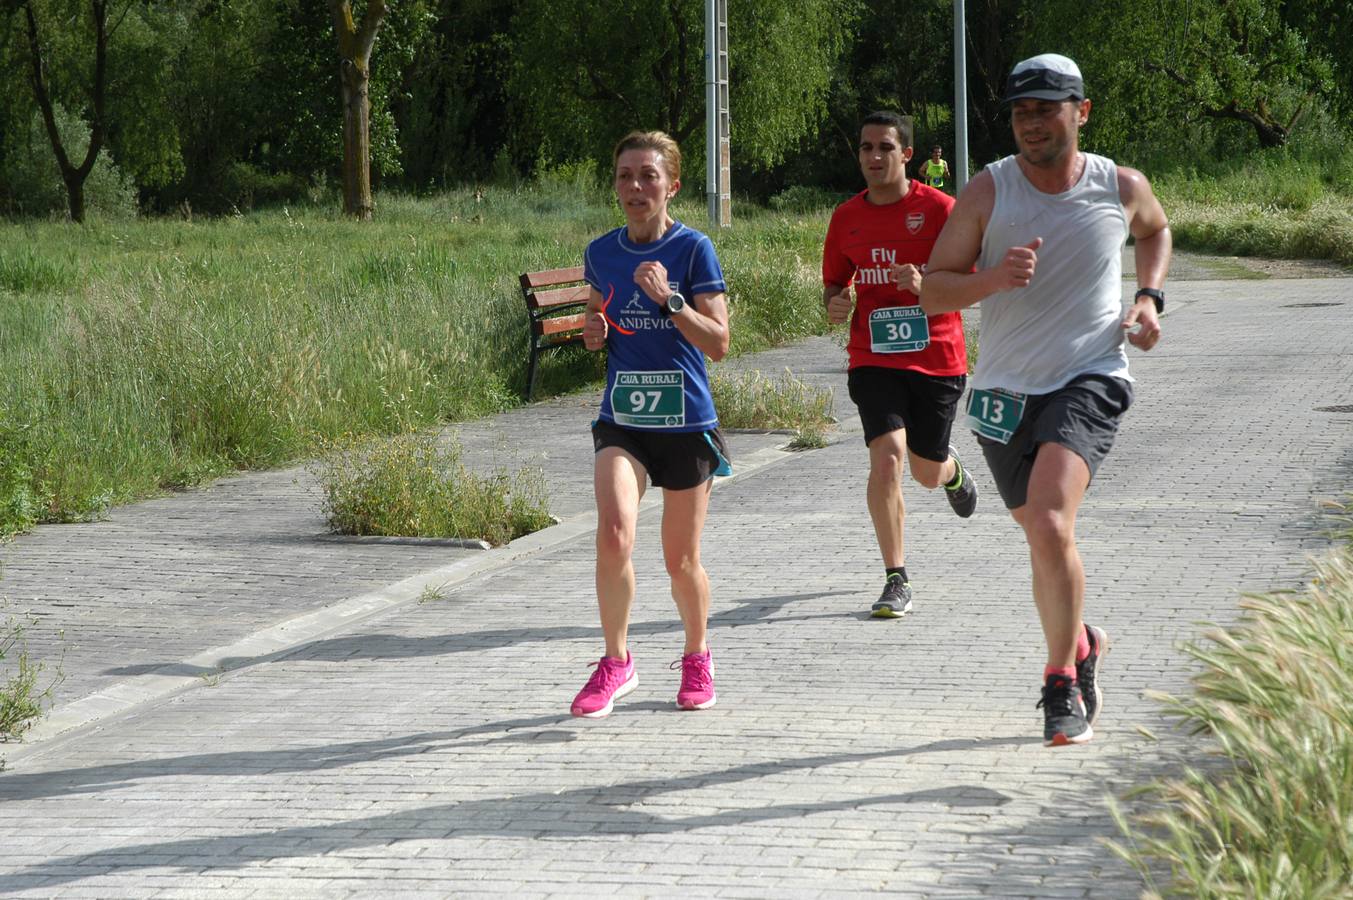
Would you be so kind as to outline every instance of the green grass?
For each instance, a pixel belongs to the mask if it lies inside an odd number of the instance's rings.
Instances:
[[[1190,169],[1169,172],[1153,177],[1153,185],[1166,210],[1177,248],[1259,257],[1333,260],[1353,267],[1353,150],[1341,148],[1302,156],[1293,151],[1269,151],[1201,171]]]
[[[833,392],[829,387],[818,388],[798,379],[787,368],[780,376],[772,378],[756,370],[729,373],[715,367],[711,374],[711,389],[722,427],[754,429],[809,429],[822,431],[832,424]]]
[[[340,436],[392,434],[493,413],[521,403],[529,330],[515,278],[522,271],[578,264],[586,242],[622,221],[612,202],[571,185],[545,184],[534,188],[463,190],[425,199],[379,196],[375,222],[353,223],[330,209],[277,210],[224,219],[0,224],[0,406],[0,535],[44,523],[96,518],[111,505],[194,485],[227,472],[276,466],[309,458]],[[713,236],[731,288],[732,353],[746,353],[824,330],[816,271],[827,214],[778,213],[743,205],[734,226]],[[552,354],[543,362],[537,389],[542,395],[574,389],[597,379],[602,357],[578,349]],[[695,204],[676,207],[678,217],[703,228],[703,210]]]
[[[1156,896],[1312,898],[1353,897],[1353,548],[1353,541],[1316,565],[1315,578],[1304,591],[1246,597],[1242,622],[1226,629],[1215,629],[1185,650],[1203,665],[1191,697],[1156,696],[1188,727],[1207,736],[1222,762],[1190,769],[1144,790],[1154,808],[1132,820],[1115,810],[1127,840],[1113,849],[1139,869]],[[1162,864],[1172,871],[1170,885],[1154,886],[1152,875]]]
[[[440,445],[434,434],[412,432],[389,438],[362,438],[330,451],[315,466],[323,490],[324,510],[331,528],[339,534],[434,537],[481,539],[497,546],[555,523],[548,510],[544,478],[539,469],[527,468],[516,472],[498,471],[484,476],[470,471],[463,465],[457,444]]]

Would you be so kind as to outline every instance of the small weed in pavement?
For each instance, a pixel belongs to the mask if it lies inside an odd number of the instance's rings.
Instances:
[[[33,661],[27,649],[26,632],[38,622],[32,615],[7,615],[0,623],[0,743],[19,739],[41,716],[51,700],[53,689],[64,677],[59,663],[56,667],[54,675],[45,687],[40,686],[45,668],[43,663]]]
[[[425,604],[438,601],[445,599],[445,591],[446,585],[433,585],[429,584],[424,587],[420,593],[418,600],[419,604]]]

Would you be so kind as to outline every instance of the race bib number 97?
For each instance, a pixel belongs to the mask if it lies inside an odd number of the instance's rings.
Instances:
[[[871,312],[868,320],[872,353],[896,353],[915,352],[923,349],[928,345],[930,337],[926,314],[920,306],[879,308]]]
[[[612,415],[617,425],[640,428],[680,427],[685,424],[684,372],[677,370],[654,372],[618,372],[610,394]]]
[[[969,428],[978,434],[1003,444],[1008,443],[1021,422],[1027,400],[1026,394],[998,389],[975,389],[970,392],[965,420]]]

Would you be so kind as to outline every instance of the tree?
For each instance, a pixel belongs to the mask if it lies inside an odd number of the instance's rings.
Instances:
[[[511,26],[515,0],[438,0],[427,40],[419,41],[417,53],[405,70],[393,108],[400,134],[400,158],[407,186],[424,188],[480,180],[492,174],[507,178],[516,173],[505,149],[510,137],[504,125],[508,82],[513,68]],[[382,37],[381,51],[389,49],[389,33]],[[492,172],[495,161],[499,162],[497,174]]]
[[[356,25],[350,0],[329,0],[337,37],[340,60],[340,78],[343,106],[343,166],[344,208],[346,213],[362,220],[370,220],[372,212],[370,169],[370,57],[379,30],[388,10],[385,0],[368,0],[360,27]]]
[[[70,217],[75,222],[83,222],[85,217],[83,186],[98,158],[106,134],[105,101],[107,78],[107,53],[109,36],[108,15],[108,0],[90,0],[90,16],[94,37],[94,70],[89,99],[92,111],[90,137],[84,159],[77,165],[70,159],[58,128],[55,107],[49,87],[50,70],[44,29],[40,27],[38,14],[33,0],[26,0],[21,4],[27,34],[30,71],[30,83],[67,191]]]
[[[690,142],[704,127],[704,19],[703,0],[522,0],[515,19],[517,67],[509,89],[515,122],[528,123],[513,130],[544,159],[608,158],[612,142],[633,128],[668,131],[696,161],[704,154]],[[825,113],[827,93],[854,14],[853,0],[763,0],[730,5],[729,50],[732,139],[735,156],[757,167],[775,164],[815,127]]]
[[[1042,49],[1065,53],[1079,61],[1087,81],[1087,91],[1099,108],[1091,114],[1090,132],[1111,145],[1135,145],[1142,154],[1158,153],[1169,143],[1171,153],[1196,153],[1198,148],[1189,133],[1208,122],[1213,132],[1227,123],[1243,123],[1260,147],[1283,146],[1315,102],[1333,98],[1332,63],[1294,28],[1283,21],[1281,0],[1109,0],[1088,6],[1074,0],[1047,0],[1029,36]],[[1077,28],[1062,27],[1068,16],[1076,16]]]

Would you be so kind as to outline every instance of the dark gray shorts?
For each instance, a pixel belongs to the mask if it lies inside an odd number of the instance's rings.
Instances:
[[[1029,395],[1021,422],[1006,445],[979,435],[978,440],[1006,507],[1013,510],[1026,504],[1029,479],[1039,445],[1052,442],[1066,447],[1085,459],[1092,479],[1112,446],[1121,418],[1133,401],[1133,385],[1125,379],[1099,375],[1087,375],[1075,378],[1065,386],[1049,394]]]

